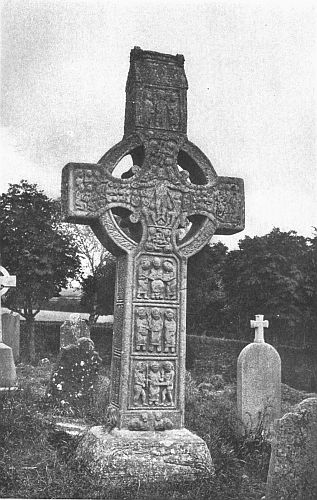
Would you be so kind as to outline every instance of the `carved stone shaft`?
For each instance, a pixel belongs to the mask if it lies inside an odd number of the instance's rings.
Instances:
[[[115,299],[111,397],[112,420],[119,429],[142,430],[182,429],[184,422],[185,355],[186,337],[186,285],[187,259],[201,249],[214,234],[231,234],[244,229],[244,203],[243,180],[234,178],[218,177],[209,161],[201,151],[187,139],[187,110],[186,99],[187,85],[183,57],[156,53],[135,48],[131,52],[130,69],[126,89],[126,107],[124,139],[106,153],[97,164],[68,164],[63,171],[62,189],[63,211],[68,221],[90,224],[101,243],[117,256],[117,273]],[[125,155],[131,155],[134,167],[119,179],[112,175],[117,164]]]

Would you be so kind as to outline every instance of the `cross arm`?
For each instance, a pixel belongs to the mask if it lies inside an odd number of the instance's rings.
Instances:
[[[187,200],[189,201],[187,211],[188,215],[195,214],[199,214],[204,215],[211,219],[215,222],[217,228],[214,234],[233,234],[243,230],[245,223],[244,196],[244,184],[242,178],[224,177],[219,176],[213,183],[205,185],[194,186],[188,194]]]
[[[101,217],[111,208],[120,206],[131,210],[131,198],[133,198],[129,180],[118,179],[112,176],[102,164],[69,163],[64,167],[62,175],[62,212],[64,217],[67,221],[82,224],[91,224]]]

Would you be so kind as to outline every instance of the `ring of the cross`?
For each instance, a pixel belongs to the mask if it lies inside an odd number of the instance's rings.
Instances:
[[[0,273],[4,276],[9,276],[9,272],[2,266],[0,266]],[[3,287],[1,284],[0,291],[0,296],[5,295],[9,288],[7,287]]]

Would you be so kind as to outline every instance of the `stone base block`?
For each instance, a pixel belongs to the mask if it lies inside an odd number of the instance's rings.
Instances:
[[[2,391],[6,390],[10,390],[14,389],[17,385],[16,369],[13,356],[12,349],[4,343],[0,342],[0,388]]]
[[[182,481],[188,482],[209,477],[215,473],[211,457],[206,444],[203,440],[186,429],[170,430],[157,432],[153,431],[134,431],[114,429],[109,433],[100,426],[90,428],[77,448],[77,459],[84,464],[88,471],[98,479],[106,482],[110,481],[114,484],[132,485],[136,481],[140,483],[150,483],[164,481],[170,483]]]

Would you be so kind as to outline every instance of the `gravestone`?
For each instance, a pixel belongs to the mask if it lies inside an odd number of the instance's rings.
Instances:
[[[72,344],[76,344],[81,337],[85,337],[90,338],[90,330],[88,325],[85,320],[80,317],[80,314],[71,314],[70,319],[65,321],[60,328],[60,349],[67,346]]]
[[[241,352],[238,358],[237,365],[237,400],[238,414],[248,431],[255,431],[261,427],[265,433],[270,433],[274,420],[280,417],[281,397],[281,362],[280,357],[274,347],[264,341],[264,329],[269,327],[268,321],[263,321],[263,315],[256,315],[256,320],[250,320],[251,328],[255,328],[255,337],[254,342],[245,347]]]
[[[72,413],[73,408],[75,407],[89,404],[92,400],[95,387],[98,381],[98,374],[101,364],[101,359],[98,354],[94,349],[94,344],[92,340],[88,338],[82,337],[76,343],[63,348],[58,357],[57,362],[50,379],[46,392],[47,400],[54,405],[62,407],[66,413]]]
[[[292,412],[286,414],[275,423],[271,454],[265,499],[270,500],[315,500],[317,497],[317,398],[309,398],[304,400],[296,406]]]
[[[2,314],[2,330],[4,343],[11,347],[13,354],[14,360],[16,363],[19,359],[20,353],[20,315],[16,313],[10,312],[6,312]]]
[[[16,370],[14,362],[13,353],[11,348],[3,342],[2,324],[1,317],[1,298],[8,290],[8,288],[16,286],[16,277],[9,274],[7,270],[4,267],[0,266],[0,335],[0,391],[5,391],[10,390],[16,387]]]
[[[243,181],[235,178],[219,177],[206,157],[187,137],[187,83],[182,55],[175,56],[142,50],[136,46],[131,52],[130,67],[126,88],[125,130],[123,139],[106,153],[97,164],[69,164],[63,169],[62,186],[62,205],[65,218],[70,222],[89,224],[103,245],[117,257],[117,262],[111,384],[109,414],[109,427],[115,427],[110,433],[100,428],[91,429],[81,444],[78,454],[85,458],[90,470],[102,475],[141,481],[179,478],[188,479],[209,473],[213,467],[209,452],[203,440],[184,429],[185,358],[186,342],[186,282],[187,260],[206,245],[214,234],[233,234],[244,229],[244,204]],[[133,158],[133,167],[120,178],[114,176],[114,169],[123,157],[129,155]]]

